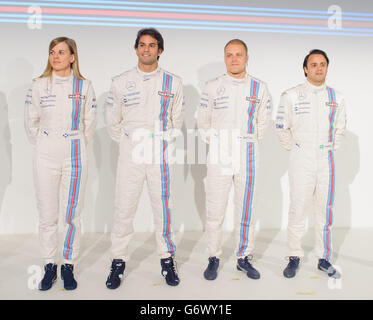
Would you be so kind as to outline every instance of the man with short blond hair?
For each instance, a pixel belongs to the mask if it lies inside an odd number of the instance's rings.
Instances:
[[[208,243],[209,264],[204,273],[205,279],[210,280],[216,279],[221,254],[222,226],[224,220],[230,188],[234,184],[235,221],[239,221],[238,228],[236,253],[238,270],[246,272],[248,278],[259,279],[261,274],[250,264],[254,247],[254,226],[253,222],[255,197],[255,190],[258,160],[258,141],[263,138],[271,114],[272,102],[266,83],[253,77],[246,72],[246,66],[249,58],[246,45],[241,39],[233,39],[227,43],[224,49],[224,57],[227,73],[206,83],[202,93],[201,100],[198,110],[198,127],[205,142],[210,144],[209,157],[205,189],[206,193],[206,228]],[[230,164],[218,156],[225,152],[232,153]],[[230,142],[224,143],[226,136]]]

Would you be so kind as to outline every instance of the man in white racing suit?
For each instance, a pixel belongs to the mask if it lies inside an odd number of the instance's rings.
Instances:
[[[346,127],[345,103],[343,95],[339,92],[325,84],[329,61],[326,53],[321,50],[314,49],[305,57],[303,65],[306,82],[284,92],[281,97],[276,120],[276,130],[281,143],[286,150],[290,150],[290,166],[289,170],[290,202],[288,221],[287,238],[289,254],[289,262],[283,273],[285,277],[290,278],[294,277],[299,266],[300,258],[304,256],[304,252],[301,246],[301,240],[306,228],[306,211],[308,202],[313,198],[315,206],[315,253],[319,259],[318,264],[319,269],[328,273],[330,277],[339,278],[340,274],[329,262],[332,252],[331,232],[333,220],[333,208],[335,193],[335,165],[334,152],[340,145]]]
[[[133,222],[144,181],[147,181],[154,219],[157,249],[161,261],[162,273],[168,285],[175,286],[179,284],[179,280],[174,259],[176,249],[171,230],[173,165],[169,160],[175,132],[181,128],[184,114],[182,82],[181,78],[164,70],[158,66],[158,60],[164,48],[162,36],[156,29],[141,29],[138,33],[135,45],[138,62],[136,67],[113,78],[109,95],[106,102],[106,119],[109,133],[112,139],[119,143],[119,155],[117,171],[114,227],[111,234],[111,255],[112,263],[110,273],[105,285],[110,289],[118,288],[125,268],[125,262],[129,260],[127,248],[134,231]],[[144,145],[143,152],[151,157],[142,158],[138,155],[140,142]]]
[[[34,79],[32,86],[27,93],[25,104],[25,129],[30,142],[35,145],[34,174],[38,210],[39,214],[39,234],[41,249],[41,253],[45,263],[45,275],[38,289],[47,290],[51,287],[57,276],[56,256],[58,237],[58,220],[60,208],[65,213],[65,235],[63,249],[63,263],[60,267],[65,289],[72,290],[76,288],[77,284],[73,276],[74,261],[77,257],[79,252],[80,226],[80,217],[84,199],[87,170],[87,144],[91,139],[95,132],[97,109],[95,95],[91,82],[83,78],[79,71],[77,48],[74,40],[64,37],[53,39],[50,45],[49,59],[47,69],[41,77]]]
[[[245,271],[248,277],[254,279],[260,279],[260,274],[250,263],[254,246],[254,209],[256,189],[256,177],[258,169],[259,150],[258,145],[259,140],[263,138],[271,113],[272,105],[271,98],[266,83],[253,77],[246,72],[246,65],[248,61],[247,45],[241,40],[235,39],[227,43],[224,50],[225,61],[227,73],[206,83],[202,93],[201,100],[198,111],[198,127],[203,140],[209,144],[209,155],[205,188],[206,194],[206,231],[208,242],[209,263],[207,268],[204,272],[205,279],[210,280],[216,279],[220,260],[222,240],[222,226],[225,216],[229,192],[233,181],[234,187],[234,204],[235,220],[238,224],[236,255],[238,270]]]

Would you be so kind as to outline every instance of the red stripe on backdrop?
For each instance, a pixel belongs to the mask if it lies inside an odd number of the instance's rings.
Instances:
[[[148,12],[134,11],[97,10],[77,9],[42,8],[42,14],[78,15],[95,16],[99,17],[102,16],[130,17],[143,18],[157,18],[170,19],[210,21],[243,22],[247,22],[269,24],[277,24],[281,27],[281,24],[302,25],[328,26],[328,19],[323,20],[319,19],[278,18],[268,17],[255,17],[224,15],[189,14],[177,13]],[[356,22],[343,20],[343,27],[368,28],[373,28],[373,22]],[[28,14],[28,7],[0,6],[0,12],[20,13],[24,13]]]

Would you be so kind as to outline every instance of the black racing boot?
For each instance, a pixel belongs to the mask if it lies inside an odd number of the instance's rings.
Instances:
[[[49,263],[44,266],[45,273],[43,278],[39,284],[39,290],[44,291],[49,290],[52,286],[55,281],[56,281],[57,277],[57,265],[52,263]]]
[[[74,277],[73,271],[74,267],[72,264],[65,264],[61,265],[61,277],[64,282],[64,286],[65,290],[72,290],[76,289],[77,285],[77,283]]]
[[[122,279],[125,268],[125,262],[121,259],[113,259],[109,275],[106,282],[106,287],[109,289],[115,289],[119,287],[121,283],[121,279]]]
[[[331,277],[337,279],[341,278],[341,274],[332,266],[328,260],[323,259],[319,259],[318,266],[317,266],[319,270],[326,272],[330,278]]]
[[[237,261],[237,268],[238,270],[246,272],[248,277],[252,279],[259,279],[260,277],[260,273],[253,267],[249,261],[249,257],[247,256],[243,258],[239,258]],[[250,257],[250,261],[252,259],[251,255]]]
[[[209,262],[208,265],[205,271],[204,272],[204,278],[207,280],[215,280],[217,277],[217,272],[219,265],[219,258],[215,257],[210,257],[208,258]]]
[[[168,257],[170,258],[161,259],[160,261],[162,269],[161,273],[165,278],[167,284],[171,286],[176,286],[179,284],[180,280],[177,273],[175,266],[174,261],[172,257]]]
[[[300,258],[296,256],[290,256],[289,258],[289,262],[287,266],[284,270],[283,273],[284,277],[289,278],[293,278],[296,274],[296,270],[298,269],[300,261]]]

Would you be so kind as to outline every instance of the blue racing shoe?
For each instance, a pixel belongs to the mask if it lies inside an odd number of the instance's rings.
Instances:
[[[237,261],[237,268],[238,270],[246,272],[248,277],[252,279],[259,279],[260,277],[260,273],[253,267],[249,261],[249,257],[247,256],[243,258],[239,258]],[[250,261],[252,258],[252,256],[250,256]]]
[[[290,256],[289,258],[289,262],[287,266],[284,270],[283,273],[284,277],[288,278],[292,278],[295,277],[296,273],[297,268],[298,269],[300,261],[300,258],[296,256]]]
[[[50,263],[44,266],[45,273],[43,278],[39,284],[39,290],[44,291],[49,290],[52,286],[55,281],[56,281],[57,277],[57,265],[52,263]]]
[[[217,277],[217,272],[219,265],[219,258],[215,257],[209,257],[209,263],[205,271],[204,272],[204,278],[207,280],[215,280]]]
[[[64,286],[65,290],[72,290],[76,289],[77,285],[77,283],[75,279],[74,278],[73,270],[74,266],[71,264],[64,264],[62,265],[61,266],[61,277],[64,282]]]
[[[180,280],[177,273],[175,266],[174,261],[172,257],[168,257],[170,258],[160,259],[162,269],[161,273],[165,278],[167,284],[171,286],[176,286],[179,284]]]
[[[337,279],[341,278],[341,274],[332,266],[328,260],[323,259],[319,259],[318,266],[317,266],[319,270],[326,272],[330,278],[331,277]]]

